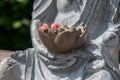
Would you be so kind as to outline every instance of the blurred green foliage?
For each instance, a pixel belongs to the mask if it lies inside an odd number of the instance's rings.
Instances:
[[[16,50],[20,49],[22,50],[28,48],[32,46],[31,43],[30,30],[31,14],[32,10],[33,0],[0,0],[0,49],[12,50]]]

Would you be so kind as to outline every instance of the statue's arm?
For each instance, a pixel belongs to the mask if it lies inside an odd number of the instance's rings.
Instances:
[[[115,80],[118,80],[119,80],[119,71],[118,67],[119,63],[118,60],[119,62],[119,53],[120,37],[120,26],[119,24],[117,25],[111,25],[111,28],[110,28],[97,39],[93,40],[91,44],[86,48],[87,51],[94,55],[94,56],[98,59],[94,61],[100,60],[100,61],[104,60],[102,61],[104,62],[99,62],[100,65],[96,65],[98,64],[98,61],[96,64],[93,62],[91,62],[92,66],[90,68],[90,64],[89,67],[87,69],[87,74],[90,74],[92,70],[92,75],[90,75],[88,79],[86,77],[86,80],[95,80],[93,79],[97,80],[95,79],[100,80],[114,80],[115,79],[113,79],[110,78],[114,78],[111,76],[115,76],[113,77],[116,78]],[[98,70],[97,72],[93,72],[97,70]],[[106,77],[104,76],[105,74],[106,76]]]
[[[20,51],[10,52],[10,55],[3,59],[0,63],[0,80],[25,80],[25,75],[24,77],[25,72],[25,68],[27,57],[25,56],[29,53],[27,52],[34,52],[30,50],[33,50],[31,49],[26,49],[28,50]],[[5,54],[4,52],[3,54]]]
[[[15,75],[15,71],[18,71],[13,69],[15,64],[17,63],[12,59],[13,58],[8,57],[6,58],[5,59],[1,61],[0,66],[0,80],[21,80],[16,78],[18,77],[14,77],[17,75]]]

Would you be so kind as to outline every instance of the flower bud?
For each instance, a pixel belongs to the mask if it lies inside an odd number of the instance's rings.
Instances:
[[[58,30],[60,28],[60,24],[57,22],[56,22],[52,24],[51,27],[52,30]]]
[[[45,23],[43,23],[40,29],[44,31],[47,31],[48,29],[48,25]]]

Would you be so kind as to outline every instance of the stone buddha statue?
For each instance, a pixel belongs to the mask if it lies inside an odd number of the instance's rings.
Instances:
[[[34,47],[23,51],[19,51],[13,52],[13,54],[9,57],[3,60],[0,64],[0,80],[119,80],[120,78],[120,74],[118,66],[119,62],[119,55],[120,33],[120,1],[118,0],[35,0],[34,2],[32,16],[31,27],[31,35],[33,46]],[[71,28],[72,27],[79,28],[82,26],[86,28],[87,28],[87,32],[88,36],[86,41],[84,45],[86,45],[80,49],[70,51],[63,54],[58,54],[51,51],[46,48],[42,42],[38,34],[38,29],[41,24],[46,23],[50,25],[55,22],[59,22],[60,24],[67,25]],[[62,45],[62,40],[61,43]]]

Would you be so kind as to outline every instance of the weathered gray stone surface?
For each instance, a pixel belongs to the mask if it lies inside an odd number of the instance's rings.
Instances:
[[[12,54],[11,57],[7,58],[0,63],[0,80],[120,80],[120,73],[118,67],[119,54],[120,34],[120,25],[117,23],[120,23],[120,1],[118,0],[35,0],[34,5],[32,16],[33,16],[31,26],[31,33],[33,45],[34,48],[28,49],[24,51],[17,51]],[[38,35],[37,29],[44,22],[48,23],[50,25],[54,22],[58,22],[69,26],[72,27],[76,26],[78,29],[81,25],[82,26],[86,27],[88,31],[88,38],[87,40],[84,48],[79,50],[69,52],[68,54],[57,54],[53,53],[46,48],[42,43]]]

